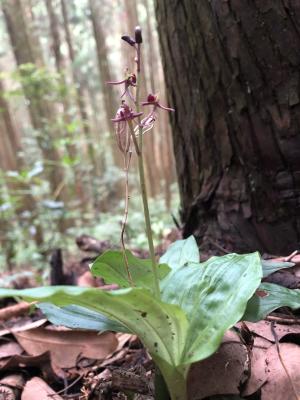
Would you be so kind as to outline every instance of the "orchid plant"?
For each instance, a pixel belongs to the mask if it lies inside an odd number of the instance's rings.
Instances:
[[[290,267],[292,263],[274,263],[262,261],[258,253],[240,255],[231,253],[221,257],[213,257],[201,263],[197,244],[193,236],[173,243],[162,257],[157,261],[154,250],[144,173],[143,152],[143,134],[153,127],[159,110],[174,112],[172,108],[161,105],[157,95],[149,94],[146,100],[140,104],[139,93],[141,85],[140,73],[142,36],[140,27],[135,28],[135,37],[123,36],[123,38],[136,54],[136,72],[127,72],[123,80],[108,83],[114,85],[123,85],[122,102],[113,119],[115,126],[117,144],[124,157],[124,166],[127,183],[130,161],[134,149],[138,160],[141,190],[149,248],[150,259],[138,259],[125,247],[124,234],[128,213],[128,186],[126,182],[126,205],[121,233],[122,251],[108,251],[98,257],[90,269],[94,275],[103,277],[106,282],[118,284],[119,289],[108,292],[97,288],[86,288],[70,286],[45,287],[21,290],[0,289],[0,297],[16,296],[36,302],[51,322],[74,328],[128,332],[136,334],[144,344],[161,374],[168,390],[163,392],[159,383],[156,387],[155,399],[187,400],[188,396],[187,377],[191,365],[208,357],[217,350],[222,340],[224,333],[240,320],[253,321],[263,318],[266,314],[283,305],[295,308],[300,307],[300,291],[294,291],[271,284],[261,284],[261,278],[279,269]],[[140,107],[151,107],[149,112],[145,117]]]

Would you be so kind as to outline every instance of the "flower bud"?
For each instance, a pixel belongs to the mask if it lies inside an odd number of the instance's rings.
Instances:
[[[127,35],[125,35],[121,37],[121,39],[128,43],[130,46],[134,46],[136,42],[135,41],[134,39]]]
[[[135,31],[135,42],[138,44],[142,43],[142,33],[141,28],[140,26],[136,26]]]

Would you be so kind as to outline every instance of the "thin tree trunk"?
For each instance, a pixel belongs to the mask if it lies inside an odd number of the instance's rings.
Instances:
[[[93,0],[89,0],[89,5],[91,13],[91,17],[96,45],[98,66],[99,74],[104,103],[104,108],[103,112],[105,116],[106,128],[110,133],[110,145],[111,145],[114,164],[120,168],[123,168],[123,159],[122,155],[115,144],[113,126],[111,120],[114,116],[119,106],[119,102],[116,93],[112,87],[106,87],[106,82],[112,81],[113,77],[108,59],[108,53],[105,41],[105,36],[102,28],[101,21],[102,16],[101,13],[101,5]]]
[[[74,64],[76,56],[75,53],[71,33],[69,26],[69,21],[67,4],[65,0],[61,0],[61,7],[62,11],[65,34],[70,59],[72,64],[72,68],[73,80],[76,86],[76,100],[79,111],[81,117],[82,125],[86,139],[87,143],[88,151],[89,158],[94,168],[97,175],[101,173],[99,164],[97,156],[95,152],[94,147],[92,140],[91,132],[89,124],[89,120],[87,111],[85,101],[84,91],[76,70]]]
[[[61,83],[65,88],[68,85],[66,81],[64,59],[61,50],[61,40],[58,17],[53,6],[53,0],[45,0],[47,10],[50,23],[51,46],[54,56],[56,69],[61,78]],[[83,183],[83,176],[80,165],[75,164],[73,171],[74,173],[73,185],[77,198],[80,199],[81,210],[86,211],[90,208],[88,206],[90,203],[89,198],[92,197],[91,182]],[[63,107],[64,123],[66,127],[71,124],[73,119],[70,112],[72,105],[67,95],[63,97]],[[66,147],[70,158],[76,160],[79,155],[78,148],[71,137],[71,142],[67,141]],[[70,135],[66,133],[66,138],[69,139]],[[67,132],[67,128],[63,130]]]

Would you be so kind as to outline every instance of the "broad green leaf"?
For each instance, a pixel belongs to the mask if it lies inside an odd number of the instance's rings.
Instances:
[[[188,238],[183,240],[179,240],[171,244],[164,255],[160,259],[160,263],[164,263],[173,269],[181,267],[189,263],[200,263],[200,256],[198,246],[193,235]]]
[[[102,313],[127,328],[130,332],[134,332],[143,342],[157,363],[163,360],[163,366],[168,365],[171,369],[180,365],[181,357],[186,339],[188,324],[185,314],[178,306],[164,303],[156,299],[151,292],[143,288],[136,288],[122,289],[109,292],[94,288],[88,288],[69,286],[54,286],[20,290],[4,289],[0,289],[0,297],[6,297],[17,296],[25,299],[29,301],[50,302],[60,307],[75,304],[78,306]]]
[[[76,305],[71,305],[63,307],[59,307],[50,303],[39,303],[38,306],[46,316],[49,321],[55,325],[62,325],[70,328],[77,329],[86,329],[91,330],[102,331],[109,330],[119,332],[128,332],[128,330],[122,325],[114,321],[99,313],[83,307]]]
[[[293,267],[296,264],[289,262],[280,262],[269,260],[261,260],[263,273],[263,278],[264,278],[275,272],[279,270]]]
[[[107,251],[96,259],[92,266],[91,271],[93,275],[102,277],[106,283],[117,283],[121,288],[126,288],[130,286],[128,280],[127,272],[125,268],[123,253],[120,251]],[[140,259],[134,256],[130,251],[126,251],[129,266],[129,270],[133,281],[136,286],[144,287],[153,290],[153,276],[151,264],[151,260],[147,259]],[[170,269],[167,264],[161,264],[157,266],[160,280],[163,278],[169,273]]]
[[[259,285],[262,277],[261,261],[258,253],[244,255],[231,254],[221,257],[213,257],[204,263],[198,264],[192,264],[172,271],[162,282],[162,300],[168,303],[179,305],[185,312],[189,323],[189,327],[185,349],[182,358],[182,363],[191,363],[204,359],[216,351],[226,330],[233,326],[242,316],[246,308],[247,303]]]
[[[263,319],[270,313],[278,308],[285,306],[295,309],[300,308],[300,289],[289,289],[275,284],[267,283],[263,283],[259,286],[258,290],[249,301],[245,312],[241,320],[255,322]]]

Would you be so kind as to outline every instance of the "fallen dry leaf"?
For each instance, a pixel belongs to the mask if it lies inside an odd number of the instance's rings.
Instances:
[[[19,318],[15,321],[7,321],[4,326],[6,327],[0,331],[0,337],[15,332],[23,331],[39,327],[43,325],[47,322],[47,319],[40,319],[33,322],[31,318],[27,317],[23,317],[25,318]]]
[[[242,344],[233,332],[226,333],[221,346],[217,352],[207,359],[193,365],[189,374],[188,380],[189,396],[190,400],[199,400],[211,396],[221,394],[240,394],[239,387],[246,377],[245,370],[247,370],[247,351],[245,346]]]
[[[267,380],[266,363],[266,353],[268,348],[272,346],[272,342],[260,337],[255,337],[253,346],[251,354],[251,373],[247,383],[242,394],[244,396],[248,396],[258,391]]]
[[[99,334],[89,331],[59,330],[42,328],[13,333],[19,343],[26,351],[29,355],[38,355],[50,350],[52,362],[61,368],[67,368],[74,367],[79,356],[89,358],[100,360],[104,359],[116,349],[118,342],[114,333],[106,332]]]
[[[19,355],[23,353],[24,350],[23,349],[18,343],[14,342],[7,342],[9,343],[2,344],[0,347],[0,360],[4,358],[10,357],[15,355]]]
[[[12,374],[5,377],[0,380],[0,399],[3,400],[18,400],[20,397],[20,393],[25,383],[25,380],[22,374]]]
[[[27,382],[22,393],[21,400],[50,400],[48,399],[57,400],[63,400],[63,398],[55,393],[43,380],[37,377],[33,378]]]
[[[30,309],[31,305],[30,303],[25,302],[21,302],[10,306],[5,307],[1,309],[0,310],[0,320],[4,321],[9,319],[13,317],[19,316],[23,314],[27,314]]]
[[[248,325],[249,330],[257,335],[262,337],[272,342],[276,342],[273,334],[271,330],[271,322],[267,321],[260,321],[256,323],[247,322],[247,327]],[[274,326],[278,339],[279,340],[283,338],[285,336],[291,334],[299,334],[300,336],[300,325],[296,324],[290,325],[284,325],[276,323],[275,322]],[[241,324],[237,324],[238,327]]]
[[[271,346],[267,351],[266,356],[266,363],[267,381],[265,385],[263,385],[261,392],[261,400],[298,400],[300,397],[300,347],[297,345],[289,343],[279,343],[280,351],[283,361],[294,384],[297,391],[298,399],[296,397],[293,391],[291,383],[280,361],[276,345]]]
[[[37,356],[17,355],[11,357],[7,359],[4,359],[0,361],[0,370],[2,371],[16,369],[16,368],[33,367],[38,366],[36,367],[41,367],[42,365],[47,363],[50,364],[50,355],[49,351],[44,353]]]
[[[98,287],[103,285],[103,280],[102,280],[98,278],[94,277],[90,271],[85,271],[83,274],[78,277],[77,281],[77,285],[83,287]]]

